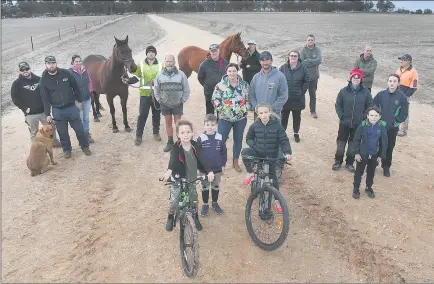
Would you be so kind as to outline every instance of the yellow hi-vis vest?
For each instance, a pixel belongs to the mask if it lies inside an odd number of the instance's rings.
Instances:
[[[164,67],[163,66],[157,59],[158,63],[159,64],[154,64],[150,65],[145,62],[146,58],[145,60],[141,61],[140,65],[136,72],[135,73],[136,76],[140,78],[140,95],[143,96],[148,96],[152,94],[152,89],[151,91],[150,83],[158,74]]]

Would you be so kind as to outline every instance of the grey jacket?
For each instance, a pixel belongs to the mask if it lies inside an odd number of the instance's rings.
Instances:
[[[372,88],[374,79],[374,74],[376,70],[377,66],[377,62],[372,55],[366,60],[364,58],[364,54],[361,54],[357,60],[356,61],[353,67],[362,70],[364,74],[362,83],[365,87],[370,88]]]
[[[153,82],[154,91],[154,95],[157,101],[162,105],[168,108],[174,108],[180,105],[185,103],[189,97],[190,93],[190,89],[188,81],[186,76],[184,72],[175,68],[175,71],[169,72],[165,69],[159,72],[157,76]]]
[[[322,53],[320,49],[319,49],[315,44],[313,48],[308,48],[306,45],[300,52],[300,58],[302,62],[306,67],[308,71],[309,78],[311,81],[318,80],[320,76],[319,70],[319,66],[322,62]]]
[[[277,69],[276,67],[272,67],[272,69],[266,76],[262,70],[254,75],[250,85],[249,92],[249,100],[253,108],[253,110],[258,103],[266,103],[271,105],[274,112],[280,116],[283,107],[288,99],[288,88],[287,81],[284,74]]]

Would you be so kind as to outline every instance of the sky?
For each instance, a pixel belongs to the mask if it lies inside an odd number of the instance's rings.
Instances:
[[[428,8],[434,11],[434,1],[391,1],[393,2],[395,6],[395,10],[402,8],[409,10],[416,11],[414,10],[420,9],[424,10],[424,9]],[[373,1],[375,5],[379,1]]]

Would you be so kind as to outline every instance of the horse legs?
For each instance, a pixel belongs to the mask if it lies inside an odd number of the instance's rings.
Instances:
[[[112,122],[113,130],[112,128],[113,133],[115,133],[119,132],[118,128],[116,124],[115,115],[115,111],[114,102],[113,104],[114,97],[108,94],[106,94],[107,100],[110,110],[110,111],[112,118]]]
[[[123,115],[123,122],[125,127],[125,131],[127,132],[131,132],[133,130],[129,127],[127,117],[127,106],[128,94],[125,96],[121,96],[121,104]]]
[[[99,109],[98,105],[99,99],[99,94],[95,93],[97,92],[92,92],[91,95],[91,102],[92,110],[94,118],[94,122],[100,122],[100,121],[98,117]],[[96,100],[98,100],[97,104],[95,104]]]

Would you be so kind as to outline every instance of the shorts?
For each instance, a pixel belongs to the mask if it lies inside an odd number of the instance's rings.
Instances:
[[[163,116],[170,115],[183,115],[183,104],[180,104],[180,105],[173,108],[168,107],[163,105],[160,105],[161,113]]]

